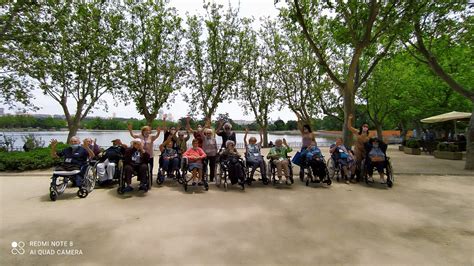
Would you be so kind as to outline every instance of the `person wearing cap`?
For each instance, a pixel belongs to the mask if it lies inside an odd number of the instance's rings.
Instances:
[[[369,128],[367,123],[363,123],[360,128],[359,130],[353,127],[352,126],[353,115],[351,114],[348,118],[347,128],[355,135],[356,139],[354,143],[354,149],[355,165],[357,165],[359,170],[360,169],[361,169],[360,165],[365,157],[366,153],[365,148],[365,144],[369,141],[370,137],[370,135]],[[360,180],[360,172],[357,179],[357,182],[359,178]]]
[[[140,182],[139,190],[147,191],[148,180],[147,175],[148,168],[148,164],[150,157],[148,153],[145,149],[141,138],[136,138],[132,140],[132,146],[125,150],[124,159],[124,169],[123,167],[125,182],[128,186],[123,189],[123,192],[128,192],[133,191],[133,187],[131,185],[131,179],[134,172],[138,173],[137,174],[137,178]]]
[[[227,141],[230,140],[234,142],[234,145],[236,145],[236,135],[234,131],[232,131],[232,127],[231,123],[227,122],[225,123],[224,124],[222,120],[220,121],[219,122],[218,127],[216,131],[216,135],[220,136],[222,139],[221,149],[225,149]]]
[[[122,143],[120,139],[113,139],[112,142],[112,146],[107,149],[103,152],[103,156],[100,157],[99,162],[96,167],[98,179],[99,179],[98,184],[102,186],[110,184],[114,178],[116,165],[117,165],[119,160],[123,158],[127,145]]]
[[[149,161],[148,161],[150,173],[152,175],[154,162],[153,155],[154,155],[153,146],[154,141],[159,137],[161,131],[160,127],[156,127],[156,135],[151,135],[151,127],[149,126],[145,126],[141,128],[141,135],[134,134],[132,130],[132,125],[128,123],[128,129],[130,134],[134,139],[138,138],[142,140],[144,149],[148,154],[149,156]]]

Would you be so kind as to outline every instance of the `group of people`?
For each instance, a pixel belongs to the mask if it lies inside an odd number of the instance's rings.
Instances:
[[[115,170],[119,160],[123,160],[123,174],[126,185],[122,192],[128,192],[133,190],[131,183],[132,175],[136,174],[140,183],[139,190],[146,190],[149,180],[147,176],[152,175],[154,166],[154,143],[163,131],[164,135],[163,143],[159,147],[161,154],[159,160],[160,167],[169,178],[174,178],[175,171],[180,169],[182,159],[187,160],[187,167],[192,176],[191,181],[193,185],[203,185],[203,175],[207,174],[211,183],[215,180],[217,163],[225,160],[229,178],[232,184],[245,182],[245,175],[242,171],[242,156],[236,149],[236,135],[230,123],[219,121],[215,130],[211,129],[211,121],[207,120],[204,126],[199,125],[196,129],[192,129],[188,118],[186,124],[186,130],[179,130],[175,127],[167,128],[166,123],[166,117],[164,117],[163,129],[158,127],[154,136],[149,126],[142,127],[140,134],[135,134],[129,124],[128,129],[132,139],[130,148],[119,139],[112,140],[112,145],[102,153],[96,166],[99,184],[104,186],[112,181],[116,175]],[[382,182],[385,182],[383,172],[385,157],[386,145],[379,139],[369,137],[368,124],[363,124],[359,130],[352,127],[352,116],[350,116],[347,127],[356,135],[355,149],[353,151],[343,143],[342,138],[338,138],[330,148],[331,153],[343,170],[347,183],[356,181],[355,175],[357,167],[364,161],[367,167],[369,177],[372,181],[373,167],[377,168]],[[51,142],[53,157],[63,157],[64,161],[60,167],[65,170],[72,169],[80,169],[90,159],[98,157],[100,150],[96,143],[89,138],[84,139],[82,146],[78,137],[71,137],[70,146],[60,152],[56,151],[57,142],[54,138]],[[302,138],[302,146],[300,152],[300,157],[303,162],[300,166],[310,167],[318,180],[325,177],[324,159],[321,151],[317,145],[315,134],[309,125],[304,125],[298,116],[298,125]],[[250,168],[249,179],[254,180],[254,173],[258,168],[263,182],[268,182],[266,164],[262,153],[263,131],[259,132],[260,138],[259,142],[254,136],[247,139],[248,133],[246,128],[244,138],[245,152],[244,156],[246,165]],[[273,164],[279,182],[293,182],[289,169],[290,162],[288,154],[293,151],[284,138],[276,140],[266,157]],[[218,147],[216,137],[222,137],[222,145]],[[193,134],[192,145],[189,149],[187,144]],[[76,178],[75,183],[80,186],[80,178]],[[301,167],[300,175],[304,173],[304,167]]]

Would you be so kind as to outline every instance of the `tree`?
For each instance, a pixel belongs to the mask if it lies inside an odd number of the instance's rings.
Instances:
[[[120,63],[121,79],[125,89],[121,98],[126,102],[134,102],[137,109],[146,119],[147,125],[151,125],[156,118],[161,107],[172,102],[172,93],[178,89],[179,83],[184,71],[180,41],[184,32],[180,26],[181,20],[177,15],[175,9],[166,7],[164,1],[127,1],[125,6],[128,19],[125,24],[125,32],[122,51],[122,62]]]
[[[103,95],[113,90],[117,83],[116,75],[117,43],[120,33],[121,16],[115,13],[114,9],[105,2],[93,2],[89,3],[77,2],[46,2],[41,5],[37,15],[31,24],[36,26],[24,28],[31,34],[38,34],[42,37],[35,42],[31,42],[27,39],[14,39],[6,45],[17,59],[12,67],[17,71],[19,76],[28,78],[33,80],[35,88],[39,88],[61,106],[65,115],[69,131],[68,140],[76,134],[82,120],[95,108],[99,106],[107,107],[107,103],[101,99]],[[40,24],[41,32],[35,32]]]
[[[37,110],[38,108],[32,104],[33,95],[31,93],[33,88],[26,78],[19,75],[12,65],[16,63],[17,57],[10,51],[11,43],[16,40],[20,40],[33,42],[42,37],[35,33],[39,33],[39,27],[33,22],[38,13],[39,5],[36,1],[31,1],[21,0],[19,1],[2,1],[0,8],[3,12],[0,16],[0,54],[3,56],[0,56],[0,103],[6,104],[11,108],[22,106],[24,109]],[[24,28],[29,28],[31,32],[25,32]]]
[[[351,133],[346,126],[349,115],[354,113],[355,107],[355,97],[357,90],[367,79],[377,64],[387,53],[396,38],[397,31],[404,28],[405,19],[408,14],[405,10],[412,2],[394,1],[380,1],[372,0],[368,3],[359,1],[325,1],[293,0],[290,4],[290,9],[281,9],[281,15],[299,24],[304,37],[308,42],[320,66],[326,73],[332,81],[340,90],[343,96],[344,108],[344,124],[343,128],[344,142],[348,144],[352,143]],[[341,59],[348,58],[347,62]]]
[[[311,126],[311,117],[317,113],[314,96],[318,90],[322,89],[322,76],[314,59],[310,48],[306,41],[299,35],[295,32],[294,25],[280,21],[282,30],[278,30],[278,25],[271,21],[267,21],[265,25],[264,39],[270,50],[271,70],[275,75],[277,80],[275,83],[276,96],[279,100],[282,106],[288,106],[303,123]]]
[[[240,32],[240,20],[237,16],[238,12],[230,7],[223,13],[223,6],[212,3],[204,4],[207,13],[205,18],[196,16],[188,16],[187,20],[188,28],[186,35],[187,40],[186,53],[186,61],[187,65],[186,74],[186,84],[191,91],[184,95],[185,100],[190,104],[192,113],[202,112],[206,120],[211,119],[217,108],[220,103],[234,96],[235,88],[241,72],[243,56],[241,51],[244,37],[244,32]],[[206,33],[203,32],[203,22],[205,23]],[[203,40],[203,36],[207,37]]]
[[[474,19],[472,11],[468,8],[469,3],[464,1],[417,1],[415,7],[416,15],[409,35],[401,37],[408,49],[415,58],[426,65],[453,90],[474,103],[474,83],[472,78],[474,73],[472,66],[472,61],[474,54],[472,49],[474,42],[472,37],[474,32],[473,24]],[[465,169],[474,170],[474,116],[471,116],[467,137],[467,148]],[[445,54],[456,55],[440,62],[440,56]],[[472,106],[472,113],[474,113],[474,104]]]
[[[259,42],[258,35],[250,26],[251,21],[245,21],[245,26],[246,38],[243,44],[244,48],[243,54],[247,57],[243,66],[242,77],[242,85],[239,90],[245,114],[252,112],[260,129],[263,131],[263,146],[268,147],[268,128],[269,114],[275,105],[276,93],[276,77],[273,72],[272,62],[270,52],[267,46]],[[261,35],[265,34],[262,30]]]

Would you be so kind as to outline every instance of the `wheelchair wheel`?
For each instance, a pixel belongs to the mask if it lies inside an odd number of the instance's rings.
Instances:
[[[394,180],[392,168],[390,161],[387,160],[387,170],[386,168],[387,172],[387,186],[391,188],[393,186]]]
[[[327,179],[326,182],[326,183],[329,187],[332,183],[331,179]]]
[[[87,189],[83,188],[79,189],[77,192],[77,196],[80,198],[86,198],[88,196],[88,192]]]
[[[161,174],[161,172],[158,172],[156,182],[158,185],[162,185],[164,182],[164,175]]]
[[[252,184],[252,179],[248,178],[247,178],[245,182],[247,183],[247,185],[251,186]]]
[[[50,193],[50,197],[51,201],[56,201],[57,199],[58,194],[57,193],[56,191],[51,191]]]
[[[335,169],[335,163],[333,159],[331,158],[329,158],[327,162],[328,177],[329,179],[333,179],[335,175],[336,170]],[[337,181],[339,181],[339,179],[337,176]]]

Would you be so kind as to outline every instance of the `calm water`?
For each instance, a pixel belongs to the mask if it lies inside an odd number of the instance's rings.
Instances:
[[[54,138],[61,142],[65,142],[67,138],[68,132],[66,131],[43,131],[39,132],[0,132],[0,143],[3,142],[3,134],[16,138],[14,145],[15,148],[21,148],[23,146],[24,142],[22,137],[31,134],[35,135],[35,137],[40,138],[45,142],[45,146],[48,146],[50,140]],[[107,147],[111,145],[111,140],[119,138],[124,143],[128,144],[132,139],[128,131],[80,131],[76,134],[81,140],[84,138],[89,137],[97,139],[97,144],[100,146]],[[269,134],[269,140],[274,142],[278,138],[285,138],[291,147],[299,147],[301,144],[301,135],[277,134]],[[319,146],[328,146],[335,141],[329,138],[318,137],[317,140]],[[242,149],[244,134],[242,133],[236,133],[237,143],[237,147]],[[156,142],[155,140],[155,149],[163,142],[163,131]],[[256,137],[259,140],[258,134],[248,133],[248,139],[252,136]],[[221,137],[217,136],[218,145],[221,145]],[[192,134],[188,143],[190,146],[192,138]],[[135,134],[140,134],[140,131],[134,131]]]

